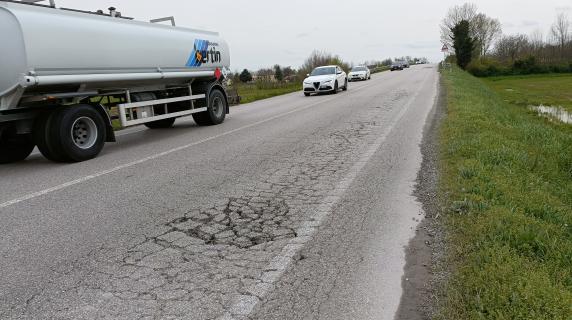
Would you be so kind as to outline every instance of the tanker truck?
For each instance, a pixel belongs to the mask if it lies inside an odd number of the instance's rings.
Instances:
[[[0,0],[0,163],[10,163],[26,159],[36,147],[47,159],[58,162],[78,162],[95,158],[102,150],[106,142],[116,142],[113,124],[122,128],[139,125],[144,125],[151,129],[170,128],[178,117],[192,116],[197,124],[203,126],[221,124],[229,112],[227,96],[224,86],[224,75],[230,64],[229,46],[217,33],[175,26],[173,17],[156,19],[149,22],[138,21],[124,16],[114,8],[93,12],[57,7],[54,1],[24,0]]]

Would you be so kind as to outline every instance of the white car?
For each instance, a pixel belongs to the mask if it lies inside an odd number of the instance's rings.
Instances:
[[[367,80],[371,79],[371,72],[368,67],[362,66],[355,66],[348,75],[348,79],[349,81],[362,80]]]
[[[331,66],[325,66],[314,69],[303,82],[303,87],[304,95],[308,96],[313,93],[328,92],[337,93],[340,88],[345,91],[348,89],[348,81],[347,74],[338,66],[333,65]]]

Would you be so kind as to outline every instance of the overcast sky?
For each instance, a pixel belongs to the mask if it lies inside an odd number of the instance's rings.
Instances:
[[[256,69],[276,64],[298,67],[313,50],[322,50],[340,55],[344,60],[359,63],[370,60],[381,60],[388,57],[409,56],[427,57],[432,61],[437,61],[441,58],[439,24],[449,7],[467,2],[451,0],[411,0],[407,1],[365,0],[340,1],[336,0],[287,0],[283,1],[267,0],[216,0],[212,1],[182,0],[82,0],[55,0],[58,6],[90,10],[103,9],[114,6],[125,15],[141,20],[174,15],[178,25],[221,32],[222,37],[229,43],[231,51],[232,70],[238,70],[243,68]],[[474,0],[480,11],[502,21],[504,33],[530,33],[537,29],[547,33],[558,12],[565,11],[572,19],[572,0]]]

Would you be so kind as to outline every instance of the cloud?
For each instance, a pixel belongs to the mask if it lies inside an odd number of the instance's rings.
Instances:
[[[560,12],[564,12],[564,13],[568,12],[572,12],[572,6],[558,6],[560,7],[556,7],[556,11],[560,13]]]
[[[366,48],[379,48],[384,47],[387,45],[384,43],[370,43],[365,45]]]
[[[512,23],[508,22],[502,22],[502,25],[503,29],[509,29],[516,28],[516,25]]]
[[[537,26],[540,24],[536,21],[528,20],[524,20],[521,22],[521,26],[524,27],[532,27]]]
[[[291,50],[285,49],[281,51],[284,53],[284,54],[292,56],[293,55],[298,55],[298,53]]]
[[[434,42],[422,42],[418,43],[412,43],[404,44],[403,47],[410,49],[416,49],[414,50],[423,49],[430,49],[438,47],[440,48],[440,44],[435,45],[437,44]]]
[[[304,38],[310,36],[310,34],[308,33],[300,33],[296,35],[296,38]]]

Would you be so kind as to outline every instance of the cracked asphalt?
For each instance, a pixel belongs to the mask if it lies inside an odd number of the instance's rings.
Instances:
[[[0,167],[0,319],[393,319],[399,305],[406,246],[424,213],[412,193],[421,162],[420,142],[437,92],[438,74],[435,66],[417,66],[403,72],[377,74],[368,82],[350,83],[350,91],[305,98],[300,92],[233,108],[224,125],[197,128],[191,119],[179,119],[172,130],[149,130],[135,128],[122,132],[116,144],[109,144],[98,159],[78,164],[53,164],[36,154],[24,162]]]

